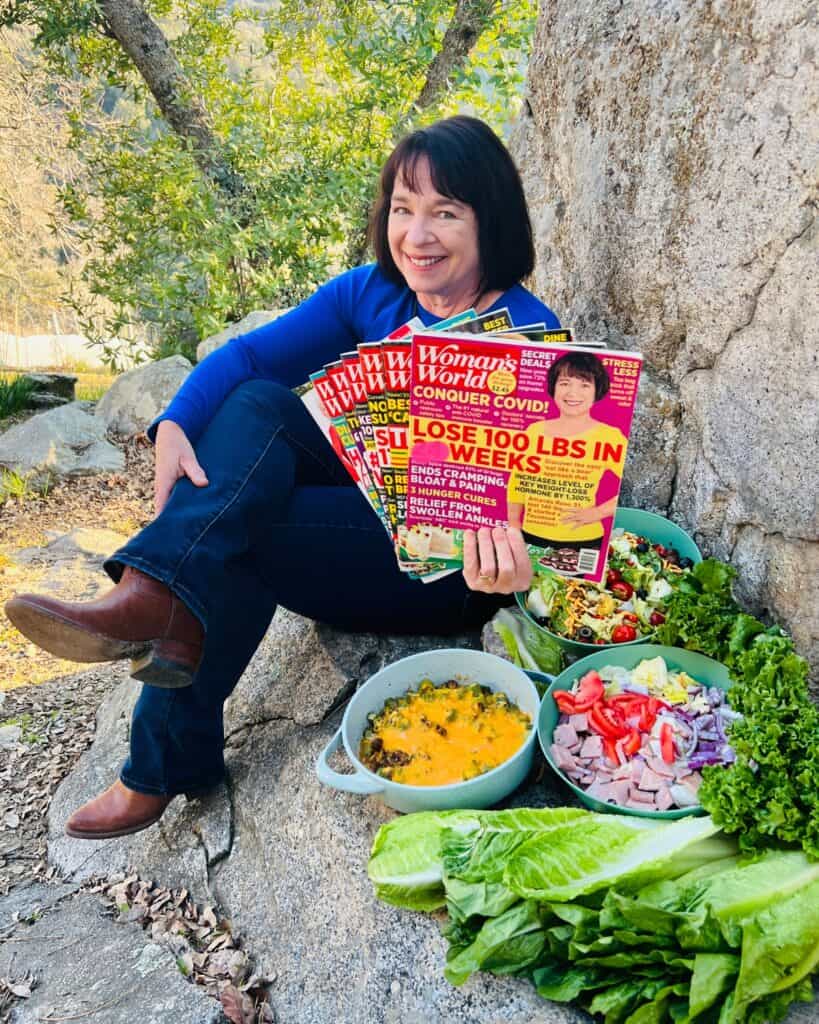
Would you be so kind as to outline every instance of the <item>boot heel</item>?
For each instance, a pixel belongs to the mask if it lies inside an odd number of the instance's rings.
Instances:
[[[155,643],[142,657],[131,660],[131,677],[144,683],[161,688],[173,689],[186,687],[191,685],[196,668],[182,663],[169,657],[163,652],[161,643]]]

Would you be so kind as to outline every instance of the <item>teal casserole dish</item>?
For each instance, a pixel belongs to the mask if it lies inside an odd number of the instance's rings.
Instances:
[[[456,809],[482,809],[500,802],[522,783],[531,769],[536,743],[536,727],[541,699],[534,683],[523,670],[508,661],[486,652],[462,649],[442,649],[423,652],[402,659],[380,670],[358,689],[348,705],[339,729],[317,759],[317,777],[324,784],[349,793],[377,796],[389,807],[402,812]],[[531,720],[531,726],[521,747],[508,759],[490,771],[466,780],[440,786],[414,786],[385,779],[369,770],[357,757],[362,737],[369,724],[368,715],[381,711],[387,699],[401,696],[427,678],[437,685],[454,678],[460,683],[485,685],[496,691],[503,691]],[[355,770],[353,774],[342,774],[330,768],[329,757],[342,746]]]

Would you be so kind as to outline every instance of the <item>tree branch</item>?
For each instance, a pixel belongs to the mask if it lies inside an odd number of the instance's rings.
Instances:
[[[244,190],[242,179],[230,166],[224,155],[221,143],[214,131],[209,115],[202,101],[193,94],[184,72],[161,29],[152,19],[140,0],[99,0],[99,7],[110,32],[133,62],[148,87],[165,119],[176,134],[193,142],[193,155],[202,172],[224,192],[234,198]]]
[[[440,49],[429,66],[425,82],[414,104],[418,110],[424,110],[434,105],[446,91],[450,77],[464,65],[472,49],[482,33],[488,27],[498,0],[458,0],[452,19],[444,35]]]
[[[497,5],[497,0],[457,0],[456,6],[438,51],[428,67],[425,81],[417,97],[405,116],[395,125],[394,138],[410,130],[417,114],[438,102],[447,90],[451,76],[463,67],[474,45],[488,26]],[[369,200],[358,211],[356,219],[358,223],[352,231],[347,247],[347,261],[352,265],[359,265],[366,255],[367,243],[366,237],[370,206]]]

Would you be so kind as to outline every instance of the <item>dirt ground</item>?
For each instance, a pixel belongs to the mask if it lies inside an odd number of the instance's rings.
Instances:
[[[0,895],[26,879],[49,877],[46,862],[46,815],[51,796],[93,738],[96,711],[107,692],[106,675],[94,667],[60,660],[35,647],[13,628],[0,609]],[[146,523],[152,515],[153,448],[143,434],[130,438],[109,438],[125,451],[125,473],[74,479],[55,485],[46,496],[31,496],[19,501],[13,499],[0,506],[0,607],[17,590],[37,591],[44,569],[35,557],[24,562],[15,561],[21,550],[39,548],[78,527],[113,530],[127,536]],[[100,573],[100,590],[109,585]]]
[[[22,564],[15,562],[15,552],[41,547],[78,527],[113,530],[127,537],[148,522],[152,514],[153,447],[143,434],[129,438],[109,437],[126,455],[125,473],[77,478],[55,484],[45,496],[31,495],[21,500],[11,499],[0,507],[0,608],[15,591],[36,591],[44,569],[33,559]],[[15,630],[0,610],[0,691],[37,684],[78,671],[81,666],[55,658],[31,644]],[[101,577],[100,586],[104,590],[107,582]]]

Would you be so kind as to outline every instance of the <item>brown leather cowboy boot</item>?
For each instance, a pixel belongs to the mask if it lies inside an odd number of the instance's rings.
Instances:
[[[83,839],[108,839],[131,834],[148,827],[159,819],[173,797],[168,795],[152,795],[139,793],[126,787],[121,781],[117,780],[109,789],[84,805],[71,815],[66,824],[65,831],[68,836]]]
[[[200,622],[180,599],[161,582],[127,565],[119,582],[101,597],[87,603],[72,603],[41,595],[17,594],[4,605],[7,616],[22,633],[39,646],[58,657],[80,662],[98,662],[132,658],[132,677],[159,687],[175,688],[189,685],[200,661],[204,632]]]

